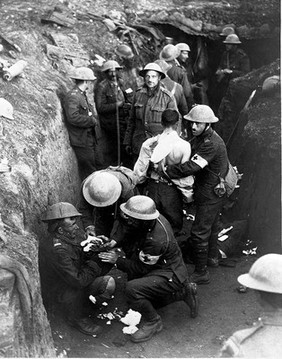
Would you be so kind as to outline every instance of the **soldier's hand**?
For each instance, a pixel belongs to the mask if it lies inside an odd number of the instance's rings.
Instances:
[[[98,255],[102,262],[105,262],[115,264],[117,260],[119,257],[119,253],[113,250],[112,251],[104,252],[100,252]]]

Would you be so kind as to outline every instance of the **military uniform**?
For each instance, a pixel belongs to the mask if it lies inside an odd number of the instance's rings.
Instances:
[[[214,193],[214,188],[219,182],[219,176],[223,177],[227,174],[228,168],[228,158],[225,143],[217,133],[211,127],[205,131],[199,136],[195,137],[191,143],[192,149],[192,154],[191,159],[183,164],[168,166],[167,171],[170,178],[178,178],[195,175],[194,192],[194,200],[196,207],[196,216],[192,226],[190,239],[193,247],[196,258],[196,271],[201,272],[203,268],[207,266],[207,258],[217,258],[217,235],[219,231],[219,216],[224,201],[224,197],[219,197]]]
[[[94,116],[94,112],[92,107],[89,103],[85,92],[81,91],[76,85],[72,90],[67,93],[63,102],[66,118],[66,123],[70,139],[70,143],[74,150],[77,157],[80,172],[82,179],[97,169],[96,166],[95,156],[96,152],[96,134],[95,132],[96,120]]]
[[[118,269],[122,270],[128,274],[128,280],[125,292],[130,308],[140,312],[145,321],[153,321],[158,317],[157,313],[152,303],[162,300],[164,297],[169,296],[183,287],[183,283],[187,280],[188,276],[187,269],[183,261],[180,249],[174,236],[169,222],[160,214],[150,229],[127,230],[122,223],[113,231],[111,236],[124,251],[126,256],[118,258],[116,264]]]
[[[183,87],[178,83],[172,80],[167,76],[162,80],[161,81],[166,88],[174,95],[179,113],[183,116],[185,115],[189,112],[185,96],[184,95]]]
[[[126,112],[125,106],[120,106],[118,109],[116,103],[120,101],[124,103],[126,102],[126,98],[120,83],[116,83],[107,79],[100,82],[95,93],[95,102],[97,111],[99,115],[99,119],[102,132],[103,163],[105,167],[112,165],[117,165],[118,157],[118,144],[119,146],[117,135],[117,110],[118,112],[120,144],[122,144],[126,128],[126,120],[128,115],[128,111]]]
[[[48,271],[48,275],[44,273],[50,284],[50,289],[58,302],[61,303],[66,315],[69,320],[77,320],[83,316],[83,310],[85,305],[88,301],[89,294],[98,295],[94,291],[93,284],[94,280],[109,270],[110,266],[108,265],[105,266],[97,257],[88,259],[82,249],[80,242],[83,238],[82,235],[77,237],[76,241],[63,235],[57,234],[44,245],[42,256],[43,255],[46,268],[43,269]]]
[[[104,207],[94,207],[85,200],[82,193],[81,194],[80,202],[79,206],[79,210],[82,215],[82,222],[85,229],[89,226],[95,226],[95,230],[97,235],[103,234],[104,235],[109,236],[116,218],[115,213],[116,203],[110,206]],[[111,166],[106,169],[102,170],[115,176],[120,182],[122,186],[122,190],[121,195],[118,201],[118,204],[125,202],[134,195],[137,194],[137,190],[135,187],[134,176],[133,171],[127,168],[122,166],[116,167]],[[82,183],[82,189],[84,183]]]
[[[237,331],[225,342],[219,356],[225,357],[268,358],[268,357],[275,358],[282,358],[282,344],[281,340],[282,336],[282,311],[280,308],[279,310],[268,313],[259,318],[258,322],[253,325],[253,327]]]
[[[162,113],[165,109],[170,109],[177,110],[175,101],[170,92],[158,83],[158,86],[152,91],[145,85],[137,90],[134,97],[124,141],[124,145],[132,146],[132,151],[136,158],[137,158],[143,142],[149,137],[151,137],[161,133],[162,131],[161,119]]]
[[[185,70],[175,64],[167,71],[167,75],[174,81],[182,85],[184,93],[188,107],[189,111],[191,109],[194,103],[194,100],[191,85],[188,80],[187,74]]]
[[[245,52],[241,49],[236,47],[233,51],[225,51],[222,56],[220,62],[219,69],[228,69],[232,70],[232,72],[229,76],[228,74],[229,80],[234,78],[239,77],[249,72],[250,70],[250,62],[248,57]]]

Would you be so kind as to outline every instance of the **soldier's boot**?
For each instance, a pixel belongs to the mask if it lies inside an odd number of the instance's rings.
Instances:
[[[131,335],[131,338],[130,338],[132,342],[137,343],[144,342],[150,340],[153,336],[155,334],[159,332],[163,329],[163,326],[162,321],[160,316],[158,316],[158,317],[155,321],[149,322],[144,322],[141,326],[135,333]]]
[[[209,284],[210,282],[210,276],[209,271],[205,268],[201,269],[203,270],[195,270],[192,274],[190,278],[193,282],[199,285],[204,284]]]
[[[175,301],[182,301],[182,300],[187,304],[190,309],[190,314],[191,318],[195,318],[198,314],[199,304],[197,293],[197,287],[196,283],[192,283],[187,280],[186,280],[183,285],[183,286],[179,291],[175,292],[173,298],[174,296]]]
[[[102,332],[102,327],[93,323],[93,322],[90,318],[86,317],[85,318],[75,319],[77,320],[72,319],[68,319],[67,322],[69,325],[75,328],[84,334],[93,336],[94,335],[96,336]]]
[[[196,247],[194,251],[196,260],[195,269],[190,278],[191,282],[193,282],[200,285],[201,284],[206,284],[210,283],[210,277],[209,272],[207,268],[207,258],[208,256],[207,247],[202,247],[198,246],[200,247]]]

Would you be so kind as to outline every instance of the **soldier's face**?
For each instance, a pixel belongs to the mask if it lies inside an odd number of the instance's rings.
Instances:
[[[205,131],[207,123],[206,125],[206,123],[196,122],[192,122],[191,126],[193,135],[195,136],[199,136],[200,135]]]
[[[181,51],[179,57],[178,57],[180,61],[185,62],[186,62],[186,61],[189,57],[189,52],[187,51]]]
[[[79,228],[76,222],[77,218],[75,217],[68,217],[63,220],[62,227],[63,231],[71,238],[75,238],[76,234],[76,233]]]
[[[146,72],[145,79],[145,83],[149,88],[153,88],[158,85],[158,84],[160,80],[160,74],[156,71],[150,70]]]
[[[226,50],[228,51],[232,51],[234,49],[234,45],[230,44],[226,44]]]

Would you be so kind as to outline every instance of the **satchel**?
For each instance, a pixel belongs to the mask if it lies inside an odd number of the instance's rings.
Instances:
[[[232,194],[236,187],[238,180],[238,175],[231,163],[229,161],[229,166],[227,174],[224,180],[227,196],[228,197]]]
[[[234,168],[228,160],[228,171],[225,177],[226,178],[223,178],[212,171],[208,169],[208,171],[214,174],[219,177],[220,182],[214,188],[214,192],[218,197],[222,197],[226,194],[228,198],[231,194],[232,194],[236,187],[238,180],[238,175]]]

